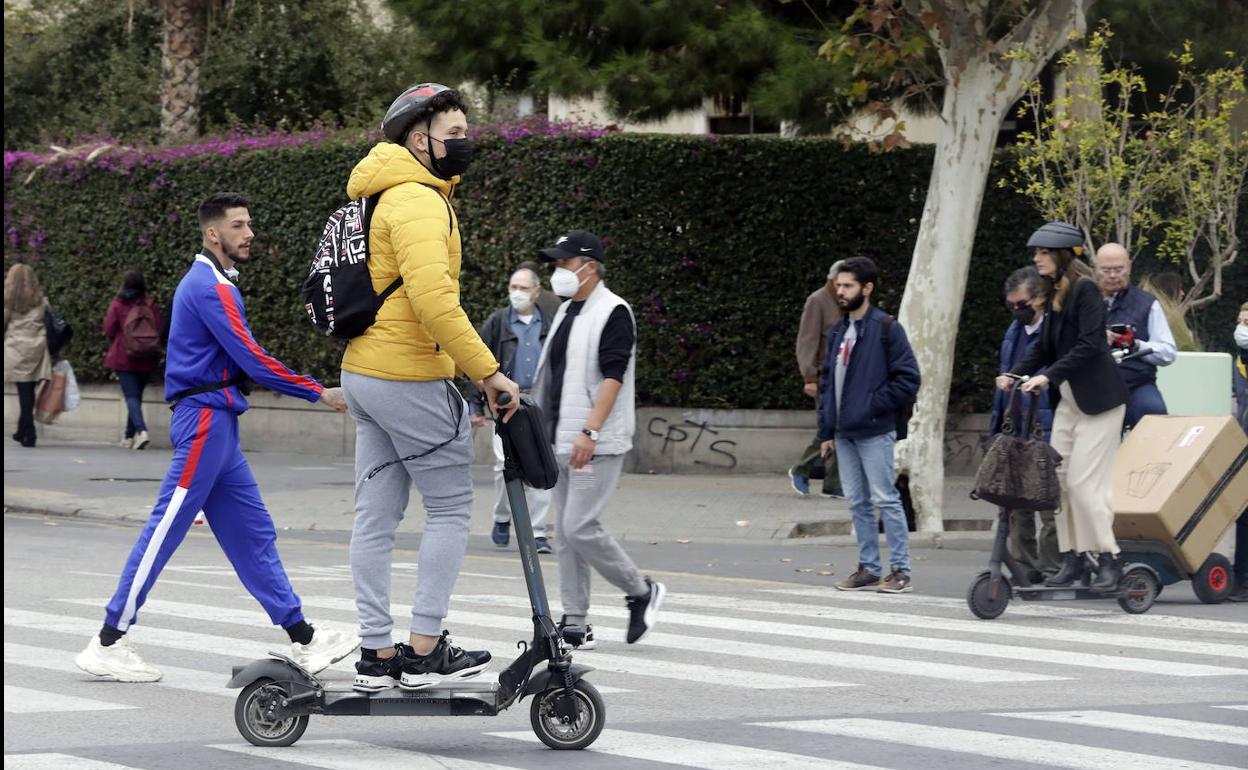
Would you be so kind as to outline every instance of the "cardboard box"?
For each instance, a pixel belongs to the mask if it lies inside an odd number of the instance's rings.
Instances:
[[[1115,513],[1114,532],[1119,541],[1138,539],[1167,543],[1188,573],[1197,572],[1227,529],[1248,507],[1248,438],[1231,416],[1149,416],[1143,418],[1121,447],[1115,461],[1112,489],[1112,502]]]

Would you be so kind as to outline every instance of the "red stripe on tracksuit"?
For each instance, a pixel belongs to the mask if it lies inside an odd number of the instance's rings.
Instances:
[[[205,443],[207,439],[212,419],[212,410],[208,408],[200,408],[195,437],[188,455],[177,485],[185,489],[189,489]]]
[[[296,386],[306,388],[315,392],[320,392],[322,388],[319,383],[308,377],[294,374],[258,346],[243,322],[241,314],[234,300],[231,286],[219,283],[216,288],[229,322],[231,329],[252,355],[273,374]]]

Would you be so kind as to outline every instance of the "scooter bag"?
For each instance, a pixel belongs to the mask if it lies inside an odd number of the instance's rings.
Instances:
[[[546,430],[545,422],[540,408],[529,395],[521,395],[519,407],[507,423],[498,423],[497,430],[502,442],[505,461],[517,467],[524,482],[537,489],[548,490],[555,486],[559,477],[559,469]]]

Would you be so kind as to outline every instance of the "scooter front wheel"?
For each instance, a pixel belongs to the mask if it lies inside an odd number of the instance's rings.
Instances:
[[[243,689],[236,701],[235,710],[235,721],[240,734],[251,744],[263,747],[283,747],[293,745],[306,730],[309,720],[309,715],[287,716],[281,704],[290,694],[284,686],[270,679],[260,679]]]
[[[968,607],[975,616],[981,619],[994,619],[1000,616],[1006,608],[1011,598],[1012,588],[1008,578],[1003,574],[994,588],[991,572],[982,572],[974,579],[967,592],[967,599]]]
[[[1141,614],[1147,612],[1153,605],[1160,590],[1158,580],[1150,570],[1142,567],[1138,567],[1127,570],[1120,583],[1121,595],[1118,600],[1120,607],[1127,612],[1133,614]]]
[[[601,695],[593,685],[581,679],[576,682],[570,695],[563,687],[548,689],[533,698],[530,711],[531,723],[537,737],[550,748],[558,750],[574,750],[586,748],[596,740],[605,725],[605,706]]]

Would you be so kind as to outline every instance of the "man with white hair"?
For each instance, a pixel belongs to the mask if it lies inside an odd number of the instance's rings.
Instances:
[[[803,379],[803,392],[819,404],[819,377],[827,352],[828,331],[842,320],[843,314],[836,300],[833,283],[841,260],[832,265],[825,284],[810,294],[806,300],[800,321],[795,353],[800,373]],[[817,434],[788,473],[794,491],[803,496],[808,495],[810,478],[823,478],[822,493],[824,497],[843,497],[834,454],[826,458],[821,456],[821,444]]]
[[[1132,429],[1143,416],[1150,414],[1167,415],[1165,402],[1156,384],[1156,367],[1172,364],[1177,356],[1177,345],[1161,305],[1154,295],[1130,284],[1132,261],[1124,246],[1116,243],[1106,243],[1097,251],[1094,262],[1095,277],[1106,306],[1106,322],[1108,343],[1118,363],[1118,370],[1129,391],[1123,430]]]
[[[500,363],[501,371],[518,385],[521,393],[528,393],[532,388],[543,345],[549,333],[553,316],[547,313],[541,303],[542,288],[539,275],[531,268],[521,267],[511,275],[508,286],[508,305],[493,312],[478,330],[482,340]],[[511,511],[502,471],[504,463],[501,439],[493,435],[495,489],[494,526],[491,534],[493,543],[500,548],[508,547],[510,541]],[[546,526],[546,518],[550,502],[550,491],[530,487],[526,490],[530,509],[533,532],[538,553],[551,553]],[[470,419],[474,427],[487,427],[485,396],[473,387],[476,397],[472,399]]]

